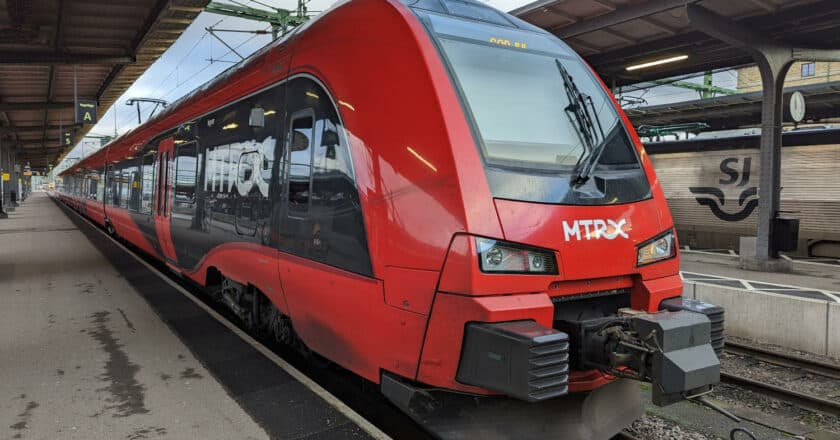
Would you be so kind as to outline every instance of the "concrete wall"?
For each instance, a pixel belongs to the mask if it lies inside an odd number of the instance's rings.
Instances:
[[[840,303],[829,303],[828,322],[828,355],[840,359]]]
[[[725,307],[725,328],[726,334],[822,355],[829,355],[840,358],[840,304],[805,298],[697,283],[685,282],[684,295]]]

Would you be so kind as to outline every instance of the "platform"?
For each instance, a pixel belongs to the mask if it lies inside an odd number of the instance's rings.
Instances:
[[[793,273],[775,273],[744,270],[739,267],[739,259],[738,255],[699,251],[681,251],[681,269],[684,280],[699,281],[730,287],[764,291],[808,298],[840,302],[840,265],[810,261],[793,260]]]
[[[380,437],[362,429],[366,421],[307,382],[264,355],[175,288],[75,214],[67,214],[43,192],[36,192],[5,220],[0,223],[0,373],[0,439],[60,438],[77,439],[251,439],[280,438],[331,439]]]
[[[683,251],[681,255],[681,274],[685,283],[683,295],[722,306],[726,311],[726,334],[794,350],[840,359],[840,272],[836,264],[807,261],[793,261],[793,273],[774,273],[750,271],[739,269],[739,256],[701,251]]]

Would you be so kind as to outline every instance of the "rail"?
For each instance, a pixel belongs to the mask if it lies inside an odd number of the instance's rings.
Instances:
[[[721,381],[790,403],[800,407],[835,415],[840,416],[840,401],[833,400],[761,382],[734,374],[721,371]],[[785,367],[799,369],[814,374],[834,379],[840,379],[840,365],[808,359],[764,349],[731,342],[727,342],[724,349],[729,353],[748,356],[760,361]]]

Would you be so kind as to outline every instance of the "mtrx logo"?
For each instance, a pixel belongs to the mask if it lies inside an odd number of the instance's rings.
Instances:
[[[204,190],[211,192],[233,192],[234,186],[239,195],[244,197],[251,194],[252,189],[256,187],[262,197],[269,197],[269,180],[263,172],[267,171],[270,176],[271,163],[257,143],[250,145],[246,143],[208,149],[205,158],[205,168],[207,176],[204,183]]]
[[[573,237],[579,241],[583,238],[587,240],[604,238],[608,240],[612,240],[618,237],[629,238],[628,234],[623,230],[627,225],[627,219],[612,220],[596,219],[587,219],[583,220],[576,220],[571,224],[564,220],[563,227],[565,241],[569,241]]]

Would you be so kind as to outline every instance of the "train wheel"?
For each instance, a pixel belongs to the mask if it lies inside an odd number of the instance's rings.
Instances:
[[[262,334],[266,337],[274,340],[288,346],[298,352],[308,361],[320,368],[326,367],[330,363],[327,359],[315,352],[311,350],[295,331],[291,319],[278,310],[271,301],[260,292],[255,290],[256,303],[258,316],[258,325]]]

